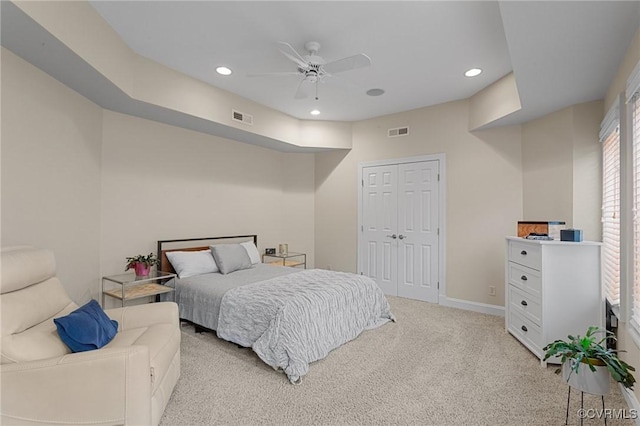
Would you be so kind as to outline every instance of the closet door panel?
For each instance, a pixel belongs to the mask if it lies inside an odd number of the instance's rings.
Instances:
[[[397,164],[388,166],[367,167],[363,169],[363,230],[364,246],[366,250],[362,271],[377,282],[385,294],[397,295],[397,216],[398,212],[397,205]]]
[[[438,161],[427,161],[425,162],[398,164],[398,171],[398,266],[398,296],[433,302],[438,302],[438,246],[439,242],[438,229],[439,194],[438,173]]]

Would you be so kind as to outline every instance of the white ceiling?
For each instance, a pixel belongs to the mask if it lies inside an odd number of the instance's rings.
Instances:
[[[576,103],[602,99],[640,23],[640,1],[503,2],[411,1],[315,1],[257,1],[91,1],[94,7],[133,50],[144,56],[198,79],[301,119],[314,119],[308,114],[314,107],[322,111],[318,119],[354,121],[467,98],[513,70],[524,109],[499,122],[505,124],[526,121]],[[300,77],[246,77],[251,73],[296,70],[296,65],[279,52],[277,42],[288,42],[303,55],[305,41],[321,42],[320,55],[330,61],[363,52],[372,59],[370,67],[328,78],[319,87],[319,99],[293,99]],[[235,72],[226,78],[213,71],[219,65],[229,66]],[[463,72],[473,66],[485,70],[476,78],[464,77]],[[387,93],[378,97],[366,96],[365,91],[372,88],[383,88]]]

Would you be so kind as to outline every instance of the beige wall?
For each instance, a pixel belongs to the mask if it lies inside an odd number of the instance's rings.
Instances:
[[[599,125],[602,118],[602,101],[595,101],[566,108],[522,125],[523,191],[523,219],[529,221],[549,221],[554,220],[565,221],[567,226],[582,229],[586,240],[601,241],[600,206],[601,191],[600,148],[598,139]]]
[[[316,154],[316,204],[315,217],[316,265],[323,268],[330,266],[335,270],[356,271],[357,261],[357,180],[358,164],[363,162],[440,153],[446,153],[446,293],[448,297],[496,305],[504,305],[504,237],[515,233],[516,225],[522,214],[520,127],[516,126],[482,131],[473,134],[468,132],[469,101],[458,101],[433,107],[425,108],[354,123],[353,128],[353,149],[349,152],[330,152]],[[387,129],[405,125],[410,127],[409,137],[387,138]],[[497,286],[497,296],[488,296],[488,286]]]
[[[582,229],[586,240],[602,241],[601,203],[602,197],[602,165],[601,145],[599,141],[599,135],[600,123],[603,118],[603,101],[594,101],[573,106],[573,212],[572,223],[575,228]]]
[[[625,91],[626,87],[626,83],[628,78],[636,65],[640,60],[640,29],[638,29],[626,53],[625,57],[619,65],[614,79],[608,88],[604,103],[604,112],[608,111],[616,100],[619,94]]]
[[[2,48],[2,203],[1,207],[2,245],[28,244],[54,249],[58,262],[58,273],[71,298],[79,303],[99,297],[100,276],[123,272],[126,256],[155,251],[157,239],[169,239],[258,233],[260,250],[287,241],[291,251],[307,252],[309,267],[314,266],[314,158],[312,154],[287,154],[104,110],[6,50]]]
[[[542,221],[557,220],[564,221],[571,225],[573,210],[573,201],[572,142],[571,144],[573,130],[571,116],[571,108],[567,108],[522,125],[523,191],[523,219],[529,221]]]
[[[480,91],[470,98],[469,127],[470,130],[476,130],[496,120],[509,115],[521,109],[521,104],[514,72],[511,72]]]
[[[123,271],[125,257],[141,253],[155,252],[157,240],[258,233],[260,252],[266,247],[277,247],[277,243],[288,242],[291,251],[307,252],[309,265],[313,267],[313,190],[314,163],[312,154],[287,154],[105,110],[104,114],[102,156],[103,160],[101,262],[105,275]]]
[[[100,202],[102,109],[2,47],[2,107],[1,126],[2,146],[1,171],[2,177],[1,246],[25,244],[52,249],[56,254],[58,274],[72,299],[81,302],[98,296],[100,261]]]
[[[19,8],[67,46],[126,93],[131,94],[133,87],[133,62],[138,55],[123,42],[120,37],[95,10],[88,1],[12,1]]]

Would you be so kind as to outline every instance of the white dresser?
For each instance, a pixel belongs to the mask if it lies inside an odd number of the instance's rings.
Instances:
[[[604,327],[604,300],[601,289],[601,243],[593,242],[537,241],[514,237],[507,237],[507,244],[505,280],[506,307],[505,311],[506,329],[537,356],[542,360],[544,356],[542,348],[556,339],[566,339],[568,335],[584,334],[590,325]]]

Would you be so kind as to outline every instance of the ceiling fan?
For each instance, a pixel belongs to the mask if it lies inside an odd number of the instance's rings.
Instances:
[[[309,53],[306,55],[300,55],[290,44],[283,42],[279,42],[281,53],[297,65],[297,71],[293,72],[275,72],[259,74],[249,74],[248,77],[267,76],[299,76],[303,77],[299,84],[294,97],[298,99],[306,98],[311,88],[315,85],[315,99],[318,100],[318,83],[323,81],[326,77],[330,77],[335,74],[350,70],[366,67],[371,64],[371,60],[366,54],[361,53],[329,62],[326,62],[318,53],[321,46],[319,42],[310,41],[305,44],[305,49]]]

